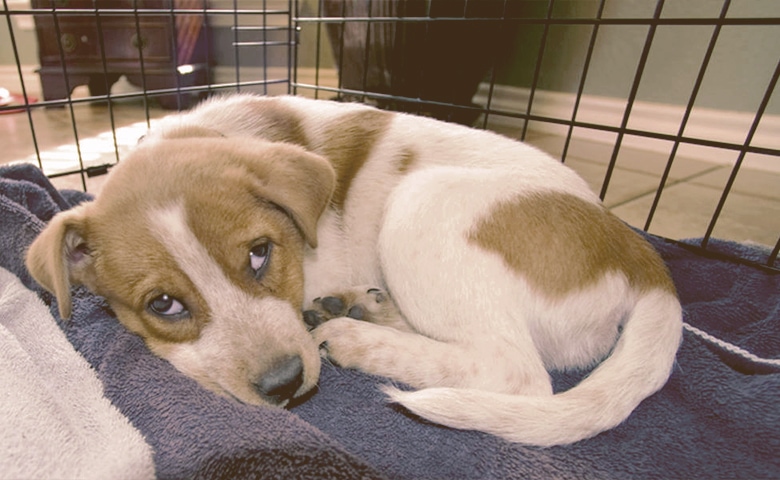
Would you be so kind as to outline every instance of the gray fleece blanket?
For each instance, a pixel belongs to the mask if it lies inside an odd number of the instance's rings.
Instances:
[[[249,406],[211,394],[150,353],[139,338],[122,329],[103,300],[81,289],[74,294],[74,315],[68,323],[57,321],[70,343],[92,367],[102,383],[105,396],[128,419],[154,451],[154,465],[158,478],[529,478],[780,478],[780,275],[720,259],[704,257],[677,244],[650,238],[670,267],[684,307],[686,328],[676,367],[665,389],[645,401],[620,427],[574,445],[544,449],[511,444],[485,434],[447,429],[418,419],[384,400],[379,388],[386,380],[324,364],[318,392],[308,401],[289,410]],[[89,199],[84,193],[56,191],[34,166],[0,168],[0,266],[15,274],[26,287],[35,290],[57,319],[56,302],[33,282],[23,266],[23,252],[45,223],[57,212]],[[759,259],[767,255],[763,250],[732,243],[712,241],[709,247]],[[553,375],[558,391],[571,387],[586,372]],[[0,450],[0,469],[10,453]]]

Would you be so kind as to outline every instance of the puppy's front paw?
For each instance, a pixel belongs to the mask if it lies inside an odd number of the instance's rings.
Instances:
[[[345,317],[376,323],[384,323],[387,319],[399,317],[396,307],[385,292],[377,288],[357,287],[341,293],[315,299],[311,309],[304,311],[303,315],[305,323],[311,328],[315,328],[334,318]]]
[[[365,369],[363,364],[368,358],[373,342],[371,338],[371,327],[376,327],[354,319],[341,317],[330,320],[313,330],[312,334],[316,343],[320,348],[321,355],[329,359],[332,363],[345,368]]]

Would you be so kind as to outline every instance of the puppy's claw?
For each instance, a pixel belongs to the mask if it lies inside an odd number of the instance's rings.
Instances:
[[[385,293],[381,290],[376,288],[372,288],[367,291],[368,294],[373,294],[377,303],[381,303],[385,301],[386,299]]]
[[[327,341],[323,341],[319,346],[319,351],[321,356],[323,357],[327,357],[328,353],[328,345]]]
[[[341,367],[341,365],[330,355],[330,351],[329,346],[327,341],[323,341],[319,346],[319,353],[322,358],[327,360],[330,364],[337,367]]]

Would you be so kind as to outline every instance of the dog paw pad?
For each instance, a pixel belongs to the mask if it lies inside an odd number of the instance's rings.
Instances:
[[[318,302],[324,310],[328,313],[334,316],[340,316],[344,312],[345,308],[345,303],[342,299],[335,296],[328,296],[322,299]]]
[[[320,313],[315,310],[307,310],[303,312],[303,319],[309,330],[314,329],[323,323],[328,320],[323,317]]]
[[[366,312],[364,307],[360,305],[355,305],[350,307],[347,313],[347,317],[359,320],[363,320],[366,315]]]
[[[337,294],[315,298],[309,310],[304,311],[303,315],[304,321],[309,328],[315,328],[327,321],[334,318],[345,317],[375,323],[384,319],[398,316],[395,306],[386,292],[378,288],[357,287]]]

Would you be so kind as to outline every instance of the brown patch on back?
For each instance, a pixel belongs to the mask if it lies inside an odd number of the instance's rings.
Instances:
[[[621,272],[625,274],[631,286],[641,291],[658,288],[674,293],[675,289],[664,264],[653,248],[620,220],[601,206],[587,202],[573,195],[551,192],[518,197],[496,205],[489,215],[479,221],[469,235],[469,240],[485,250],[499,254],[510,268],[526,277],[531,284],[549,296],[557,298],[596,283],[608,272]]]
[[[262,138],[274,142],[282,142],[294,144],[307,148],[309,143],[300,119],[296,111],[277,99],[271,98],[258,98],[255,106],[256,110],[252,115],[263,121],[262,130],[258,133]]]
[[[396,168],[398,173],[403,174],[407,173],[417,159],[417,154],[413,151],[409,149],[404,149],[401,154],[396,161],[397,161]]]
[[[330,204],[339,211],[343,210],[344,204],[353,180],[367,159],[376,142],[385,131],[392,118],[392,113],[371,109],[348,114],[340,118],[338,122],[326,129],[324,134],[327,141],[320,152],[330,161],[336,172],[337,184]]]

